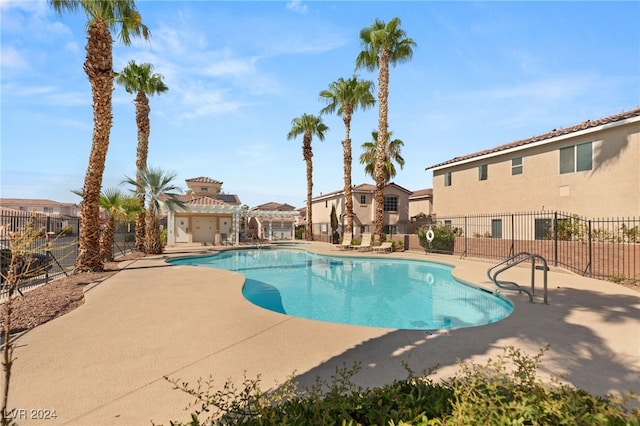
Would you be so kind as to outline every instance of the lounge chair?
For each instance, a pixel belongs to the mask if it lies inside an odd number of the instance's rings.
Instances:
[[[337,244],[332,246],[339,250],[347,250],[351,247],[352,235],[351,233],[347,233],[345,232],[343,236],[343,240],[341,244]]]
[[[366,233],[362,234],[362,240],[360,244],[358,245],[351,245],[350,248],[355,250],[362,251],[367,251],[371,249],[371,237],[372,237],[370,233]]]
[[[373,252],[392,252],[393,243],[391,242],[384,242],[379,246],[375,246],[371,248]]]

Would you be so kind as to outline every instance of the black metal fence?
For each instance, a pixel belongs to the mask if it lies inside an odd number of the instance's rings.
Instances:
[[[538,254],[546,258],[550,265],[558,266],[589,277],[612,280],[640,280],[640,217],[587,219],[576,215],[551,211],[438,217],[435,223],[451,228],[456,233],[453,255],[495,259],[502,259],[522,251]]]
[[[11,264],[12,250],[19,250],[27,266],[20,271],[20,277],[18,287],[21,291],[43,284],[50,280],[72,272],[76,262],[78,251],[78,232],[80,228],[80,220],[76,217],[60,216],[16,211],[12,212],[0,212],[0,231],[1,269],[0,282],[4,282]],[[116,231],[113,248],[114,258],[123,255],[133,250],[135,235],[134,223],[121,222],[116,224]],[[0,298],[4,296],[4,289],[0,293]]]

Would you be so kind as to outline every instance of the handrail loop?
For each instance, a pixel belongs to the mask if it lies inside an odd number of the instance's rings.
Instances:
[[[549,270],[546,259],[540,255],[526,252],[519,252],[494,265],[487,270],[487,276],[497,287],[510,290],[515,290],[527,293],[531,302],[533,303],[533,295],[535,295],[535,269],[543,269],[543,284],[544,294],[543,296],[544,304],[548,304],[548,288],[547,271]],[[499,274],[519,264],[531,260],[532,265],[531,280],[531,291],[514,282],[508,281],[500,281],[496,278]],[[538,259],[542,262],[541,268],[535,264]],[[505,264],[508,264],[496,271],[492,274],[494,269]]]

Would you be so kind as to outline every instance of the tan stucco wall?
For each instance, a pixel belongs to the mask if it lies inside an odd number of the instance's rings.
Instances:
[[[439,216],[549,210],[555,210],[590,217],[625,216],[640,216],[640,121],[578,136],[569,137],[555,142],[457,166],[434,171],[433,183],[434,199],[434,213]],[[593,142],[593,168],[589,171],[559,174],[559,148],[584,143]],[[511,158],[523,156],[523,175],[511,175]],[[488,179],[483,181],[478,180],[478,168],[479,164],[488,164]],[[452,171],[452,186],[444,187],[444,174]]]
[[[409,200],[409,217],[413,217],[423,212],[425,215],[430,215],[432,212],[432,202],[431,198],[427,199],[428,198],[423,198],[416,200]]]
[[[375,211],[374,194],[367,192],[361,192],[353,191],[354,233],[359,236],[361,226],[366,226],[369,232],[373,232]],[[342,225],[341,216],[345,213],[346,205],[342,192],[332,196],[318,199],[314,199],[312,203],[312,218],[314,233],[319,233],[321,230],[320,225],[323,223],[328,224],[330,216],[332,205],[336,204],[336,212],[339,224]],[[384,196],[392,196],[394,195],[398,197],[398,212],[384,212],[384,224],[398,225],[399,232],[404,231],[404,227],[408,219],[408,214],[409,210],[408,203],[409,194],[392,185],[385,188]],[[360,198],[361,194],[366,196],[365,204],[360,204]],[[330,226],[327,226],[328,232],[331,232]],[[339,231],[342,232],[342,226],[339,226]],[[343,222],[346,226],[346,217]]]

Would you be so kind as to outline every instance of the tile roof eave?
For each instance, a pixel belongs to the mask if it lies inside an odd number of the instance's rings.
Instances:
[[[425,170],[437,170],[471,162],[533,147],[552,143],[560,140],[585,134],[592,133],[605,129],[619,126],[640,121],[640,107],[636,109],[596,120],[587,120],[577,125],[558,130],[554,129],[544,134],[508,143],[489,149],[457,157],[425,168]]]

